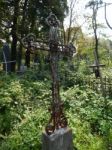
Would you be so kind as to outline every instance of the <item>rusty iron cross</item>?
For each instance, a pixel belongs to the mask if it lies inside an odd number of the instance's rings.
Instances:
[[[47,25],[50,27],[49,34],[49,39],[48,41],[36,40],[36,36],[33,34],[28,34],[27,37],[23,38],[22,41],[23,45],[27,48],[29,44],[27,43],[30,43],[30,48],[33,49],[37,49],[41,50],[48,51],[50,56],[50,63],[52,82],[52,103],[50,108],[49,109],[51,116],[47,125],[45,129],[46,133],[49,135],[53,134],[55,130],[59,130],[58,129],[67,127],[67,120],[64,114],[63,109],[63,104],[60,98],[59,82],[58,75],[58,63],[57,65],[59,54],[61,54],[72,57],[73,54],[76,53],[76,49],[71,42],[69,45],[64,45],[60,43],[59,30],[60,23],[56,16],[52,13],[50,13],[46,20]]]

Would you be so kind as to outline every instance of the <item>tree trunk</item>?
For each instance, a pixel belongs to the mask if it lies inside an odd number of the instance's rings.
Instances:
[[[13,21],[12,32],[11,30],[12,35],[12,39],[11,50],[11,59],[12,61],[16,61],[17,49],[16,50],[17,46],[17,33],[16,35],[17,29],[17,23],[19,8],[19,1],[21,0],[15,0],[14,3],[14,10]],[[12,62],[11,65],[11,71],[14,72],[15,72],[16,66],[16,62]]]
[[[103,82],[102,75],[100,68],[99,64],[100,66],[99,58],[98,47],[99,41],[98,43],[97,30],[97,24],[96,19],[98,8],[98,4],[96,4],[96,7],[94,4],[93,9],[93,21],[92,19],[93,23],[92,21],[94,33],[95,39],[95,48],[94,52],[95,60],[99,75],[101,84],[102,92],[102,94],[105,98],[105,90]]]
[[[26,9],[27,7],[28,0],[25,0],[23,8],[23,11],[21,25],[21,40],[23,38],[25,25]],[[18,54],[18,70],[20,70],[20,68],[22,60],[22,49],[23,47],[21,43],[20,44]]]

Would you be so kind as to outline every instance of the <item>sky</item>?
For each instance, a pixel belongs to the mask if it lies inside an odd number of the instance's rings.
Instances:
[[[84,21],[84,17],[82,16],[87,15],[92,15],[92,10],[88,8],[85,9],[85,5],[91,0],[78,0],[78,2],[76,6],[75,4],[74,10],[75,16],[77,13],[77,23],[75,22],[74,21],[73,26],[77,26],[77,24],[81,25],[84,32],[87,32],[85,33],[89,34],[89,32],[93,32],[88,30],[88,25],[89,25],[88,23]],[[101,36],[103,35],[101,34],[105,34],[107,37],[108,38],[111,40],[112,40],[112,31],[106,24],[104,13],[104,7],[100,8],[99,8],[97,17],[98,23],[102,24],[106,27],[104,29],[100,29],[98,35]],[[108,5],[110,6],[107,6],[107,17],[110,24],[112,27],[112,5]],[[69,15],[68,15],[65,20],[65,28],[67,28],[69,24]],[[104,4],[105,2],[108,3],[112,3],[112,0],[103,0]],[[68,0],[68,5],[69,5],[71,0]]]

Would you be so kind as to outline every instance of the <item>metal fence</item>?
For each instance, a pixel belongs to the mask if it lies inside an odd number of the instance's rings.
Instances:
[[[94,78],[90,79],[92,78],[86,78],[88,79],[84,79],[83,86],[84,84],[89,86],[89,88],[90,88],[97,92],[97,93],[101,93],[102,88],[101,87],[101,83],[99,77],[98,79]],[[111,97],[112,97],[112,78],[106,77],[103,78],[103,83],[106,95],[106,96]]]

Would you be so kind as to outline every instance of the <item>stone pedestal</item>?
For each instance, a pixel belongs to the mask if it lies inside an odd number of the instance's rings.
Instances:
[[[72,132],[71,129],[67,128],[63,128],[65,129],[61,129],[57,130],[51,135],[50,136],[48,135],[44,132],[43,131],[42,140],[42,150],[73,150],[72,136]]]

